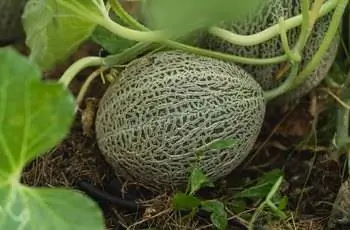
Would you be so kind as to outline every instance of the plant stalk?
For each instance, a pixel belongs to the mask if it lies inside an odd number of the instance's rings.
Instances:
[[[183,51],[192,53],[203,56],[220,59],[225,61],[241,63],[250,64],[263,65],[274,64],[282,62],[288,59],[287,55],[283,55],[271,58],[262,59],[254,58],[249,58],[237,56],[220,52],[212,51],[193,46],[170,40],[166,40],[159,43],[174,49],[182,50]],[[149,31],[149,29],[140,23],[136,20],[129,14],[123,8],[118,1],[114,0],[109,0],[112,9],[124,22],[137,29],[145,31]]]
[[[77,74],[82,70],[88,67],[99,66],[104,65],[104,59],[101,57],[85,57],[81,59],[80,59],[71,65],[63,74],[60,78],[59,81],[65,85],[65,87],[67,87]]]
[[[65,0],[55,0],[60,4],[74,12],[81,17],[88,21],[99,25],[107,29],[117,35],[126,39],[143,42],[157,42],[165,40],[167,38],[165,33],[162,31],[141,31],[128,28],[123,26],[112,20],[106,12],[104,12],[105,8],[102,10],[98,7],[99,11],[94,14],[90,11],[80,7],[76,6],[73,1],[69,2]]]
[[[288,60],[288,55],[283,55],[266,59],[248,58],[227,54],[220,52],[211,51],[170,40],[166,40],[159,42],[172,48],[182,50],[186,52],[196,53],[195,54],[219,59],[231,62],[234,62],[243,64],[247,64],[264,65],[280,63],[284,61]],[[144,31],[149,31],[149,29],[140,23],[127,13],[123,8],[118,1],[114,0],[108,0],[113,10],[123,21],[127,23],[131,26]],[[262,42],[257,37],[263,37],[268,36],[267,40],[280,33],[280,25],[275,25],[263,31],[253,35],[238,35],[228,31],[228,32],[234,36],[238,36],[234,43],[239,45],[241,41],[247,42],[251,38],[258,41],[257,43]],[[303,20],[303,15],[299,15],[286,20],[285,21],[286,27],[284,28],[285,30],[290,29],[299,25]],[[323,16],[333,9],[336,6],[337,0],[331,0],[323,5],[320,10],[320,15],[318,16]],[[304,5],[308,4],[306,0],[306,3]]]
[[[337,125],[336,144],[338,147],[342,147],[348,142],[349,138],[349,124],[350,112],[348,108],[344,108],[346,107],[340,105],[337,111]],[[347,103],[348,105],[350,102],[349,100]]]
[[[264,91],[264,97],[267,102],[270,101],[283,94],[290,90],[290,89],[293,85],[297,76],[298,76],[298,72],[300,64],[301,63],[297,63],[293,65],[290,73],[287,78],[282,84],[277,87],[273,89]]]
[[[108,2],[110,5],[115,14],[117,14],[124,23],[136,29],[142,30],[144,31],[148,31],[148,28],[144,26],[140,23],[133,17],[127,12],[124,9],[119,0],[108,0]]]
[[[297,52],[300,56],[301,54],[303,49],[307,42],[309,36],[312,30],[313,26],[308,26],[312,24],[310,23],[309,10],[309,1],[307,0],[301,0],[301,13],[303,18],[301,26],[301,30],[300,35],[296,44],[294,48],[295,52]],[[313,10],[312,8],[311,11]],[[314,0],[316,1],[318,0]]]
[[[239,35],[225,29],[213,26],[209,28],[209,33],[229,42],[233,44],[244,46],[250,46],[262,43],[278,35],[280,30],[280,24],[275,25],[270,27],[258,33],[250,35]],[[339,0],[331,0],[323,4],[319,12],[319,18],[325,15],[331,11],[336,7]],[[300,25],[303,21],[303,17],[300,13],[300,15],[295,16],[285,20],[286,28],[284,29],[289,30]]]
[[[117,65],[121,65],[126,63],[130,61],[139,55],[153,48],[154,48],[158,47],[155,44],[151,43],[147,43],[139,42],[133,46],[127,49],[126,49],[121,53],[110,55],[104,58],[104,65],[109,68],[110,67]]]
[[[301,57],[299,53],[297,52],[292,51],[289,46],[287,35],[285,28],[285,22],[282,18],[279,20],[280,28],[280,35],[282,43],[282,46],[285,52],[289,59],[292,63],[299,62],[301,61]]]
[[[333,14],[331,22],[323,40],[318,50],[312,59],[308,64],[297,77],[293,74],[291,74],[288,77],[286,81],[276,88],[271,90],[265,91],[265,97],[267,101],[271,100],[280,95],[297,87],[306,80],[306,79],[319,64],[322,58],[327,51],[337,32],[346,6],[348,4],[348,0],[339,0],[338,4]],[[301,35],[300,44],[306,42]],[[308,31],[310,24],[308,22]]]
[[[349,1],[350,0],[339,0],[338,4],[333,14],[331,22],[323,40],[318,50],[312,59],[299,75],[293,87],[294,88],[300,85],[312,72],[318,66],[321,61],[322,58],[326,53],[330,45],[334,38],[335,37],[342,20],[342,16]]]

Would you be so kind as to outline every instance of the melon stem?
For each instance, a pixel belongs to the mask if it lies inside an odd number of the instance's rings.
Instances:
[[[146,51],[152,47],[149,43],[144,43],[140,42],[135,45],[125,50],[121,53],[110,55],[106,57],[102,57],[90,56],[80,59],[71,65],[63,74],[59,80],[62,83],[67,87],[77,74],[84,69],[90,67],[103,66],[107,68],[117,65],[121,65],[133,59],[138,55]]]
[[[272,100],[283,94],[287,92],[292,88],[298,74],[298,71],[300,63],[297,63],[293,65],[290,73],[287,78],[282,84],[277,87],[273,89],[264,91],[264,97],[267,102]]]
[[[93,20],[113,33],[128,39],[148,42],[141,42],[130,48],[124,53],[109,56],[105,58],[95,57],[89,57],[81,59],[68,68],[66,72],[61,77],[60,81],[67,86],[78,72],[87,67],[105,65],[110,66],[125,63],[123,59],[130,60],[153,46],[165,45],[175,49],[200,55],[237,63],[261,65],[275,64],[287,61],[289,56],[286,54],[276,57],[260,59],[258,58],[248,58],[200,48],[170,40],[165,40],[161,31],[151,31],[128,14],[123,8],[118,1],[110,1],[111,9],[127,23],[141,31],[130,29],[115,22],[102,12],[101,18],[92,17],[88,20]],[[335,35],[348,0],[329,0],[318,9],[319,15],[313,15],[315,19],[324,15],[336,7],[331,23],[319,50],[307,66],[296,79],[294,70],[290,75],[286,81],[280,86],[272,90],[265,92],[266,99],[270,100],[296,87],[305,80],[308,75],[314,70],[327,50],[332,40]],[[249,45],[261,43],[279,34],[281,29],[281,25],[277,24],[253,35],[238,35],[217,27],[211,27],[208,31],[219,31],[233,36],[230,42],[237,42],[241,45]],[[294,51],[304,47],[308,35],[311,22],[307,22],[308,26],[302,21],[305,14],[305,7],[308,2],[307,0],[303,0],[302,9],[304,15],[299,15],[288,19],[284,21],[285,27],[281,31],[293,28],[299,25],[303,22],[302,32]],[[70,6],[70,9],[75,11],[81,15],[83,11]],[[321,0],[315,0],[320,2]]]
[[[104,18],[104,20],[101,20],[97,23],[101,26],[115,34],[126,39],[131,40],[142,42],[161,42],[167,39],[167,37],[165,33],[161,31],[141,31],[128,28],[121,25],[109,18]]]
[[[104,65],[104,60],[102,57],[98,57],[90,56],[89,57],[85,57],[80,59],[72,64],[63,74],[60,78],[59,81],[61,84],[62,82],[64,86],[67,87],[77,74],[84,69],[90,67],[99,66]]]
[[[198,55],[205,56],[222,60],[231,62],[244,64],[261,65],[277,64],[285,61],[288,60],[288,56],[286,54],[274,57],[268,58],[249,58],[230,54],[222,53],[223,52],[212,51],[205,49],[177,42],[172,41],[168,40],[170,41],[163,42],[163,43],[172,48],[180,50],[187,52],[193,53]]]
[[[174,41],[170,40],[166,40],[159,43],[174,49],[182,50],[183,51],[193,53],[198,55],[205,56],[231,62],[260,65],[276,64],[288,60],[287,55],[283,55],[270,58],[261,59],[255,58],[250,58],[238,56],[233,55],[215,51],[212,51]],[[149,29],[139,22],[132,17],[129,13],[124,10],[119,1],[110,0],[109,2],[111,7],[115,14],[121,18],[123,22],[134,28],[145,31],[149,31]],[[116,58],[110,58],[111,64],[115,64],[120,61],[120,57]]]
[[[208,31],[212,34],[224,40],[236,45],[246,46],[250,46],[259,44],[269,40],[274,37],[278,35],[280,30],[280,25],[276,24],[260,32],[250,35],[242,35],[236,34],[230,31],[216,26],[210,27]],[[295,16],[285,20],[285,24],[286,26],[285,30],[287,31],[300,25],[303,21],[303,17],[300,13],[300,15]],[[331,0],[323,4],[319,12],[318,17],[322,17],[331,11],[337,6],[338,0]]]
[[[328,29],[322,42],[318,50],[312,59],[299,75],[294,86],[294,88],[301,84],[312,72],[318,66],[321,61],[322,58],[326,53],[329,47],[335,36],[337,36],[336,34],[341,23],[344,12],[349,1],[350,0],[339,0],[338,4],[332,16],[332,19]]]
[[[81,17],[88,21],[99,25],[107,29],[117,35],[126,39],[143,42],[158,42],[167,39],[166,34],[162,31],[141,31],[128,28],[117,23],[110,18],[106,9],[104,5],[95,5],[99,11],[94,14],[91,13],[91,11],[78,7],[73,3],[69,1],[57,0],[58,3],[71,10]]]
[[[290,49],[288,41],[287,34],[285,28],[285,22],[283,18],[282,17],[279,21],[280,27],[280,35],[282,43],[282,46],[286,54],[292,63],[299,62],[301,61],[300,51],[299,53],[298,50],[294,51]]]
[[[271,90],[265,91],[265,100],[269,101],[289,91],[294,89],[306,80],[306,79],[319,64],[322,58],[326,53],[338,30],[339,25],[341,24],[342,16],[344,12],[349,0],[339,0],[339,1],[332,16],[332,19],[328,29],[322,42],[318,50],[312,59],[302,71],[296,76],[292,72],[288,77],[280,86]]]
[[[309,1],[307,0],[301,0],[301,13],[303,18],[301,26],[301,30],[300,35],[296,44],[294,48],[294,51],[298,53],[300,55],[306,44],[309,36],[313,28],[313,24],[315,23],[310,21],[309,12]],[[320,9],[318,8],[313,7],[310,12],[314,12],[318,13]],[[315,20],[316,20],[318,15],[316,14]],[[319,0],[314,0],[317,1]],[[320,0],[322,1],[324,0]]]
[[[189,52],[200,55],[220,59],[226,61],[239,63],[244,64],[262,65],[275,64],[283,62],[289,59],[286,54],[279,56],[264,59],[243,57],[230,54],[226,54],[221,52],[212,51],[170,40],[163,40],[158,42],[171,48],[182,50],[182,51]],[[142,24],[133,18],[129,13],[124,10],[119,1],[109,0],[110,5],[115,14],[119,16],[123,21],[123,22],[136,29],[143,31],[150,31],[150,29],[146,27]],[[258,33],[251,35],[238,35],[228,31],[230,34],[237,37],[235,43],[245,42],[251,40],[249,39],[256,40],[253,44],[257,44],[262,41],[257,38],[267,36],[267,39],[269,39],[280,34],[280,26],[277,24]],[[303,15],[299,15],[285,20],[286,27],[284,28],[285,30],[293,28],[300,25],[303,21]],[[337,0],[332,0],[322,5],[319,11],[319,16],[323,16],[333,9],[336,6]],[[216,27],[211,27],[212,28],[208,30],[215,29],[224,30]],[[303,47],[302,43],[298,45],[298,48]],[[112,22],[116,24],[118,23]],[[112,30],[109,31],[113,32]]]
[[[144,31],[149,31],[149,29],[142,24],[140,23],[126,11],[125,11],[123,7],[120,3],[120,1],[112,0],[108,0],[109,5],[110,3],[111,8],[115,14],[119,16],[121,20],[123,20],[124,23],[136,29],[138,29]]]
[[[152,43],[148,43],[140,42],[138,43],[137,43],[131,47],[124,50],[123,52],[111,55],[108,56],[104,58],[104,65],[107,67],[111,67],[117,65],[121,65],[126,63],[132,60],[139,55],[153,48],[159,47]]]

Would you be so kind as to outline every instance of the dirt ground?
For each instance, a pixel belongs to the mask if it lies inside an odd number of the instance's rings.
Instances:
[[[335,199],[343,178],[343,161],[337,162],[329,160],[328,153],[322,147],[322,143],[318,144],[316,151],[311,144],[308,149],[304,144],[302,150],[293,150],[301,142],[307,139],[313,128],[314,117],[310,111],[313,104],[314,97],[310,96],[304,98],[302,102],[294,109],[285,112],[275,111],[266,117],[265,123],[255,149],[242,165],[219,183],[225,183],[227,193],[237,186],[238,181],[243,178],[254,178],[269,170],[276,168],[282,169],[285,174],[285,182],[281,192],[289,197],[288,210],[292,211],[297,218],[293,222],[296,229],[323,229],[332,209],[331,204]],[[190,225],[176,226],[178,217],[174,214],[162,215],[167,207],[156,205],[152,213],[135,212],[132,203],[129,211],[112,199],[120,195],[121,190],[133,199],[146,201],[158,196],[157,200],[165,204],[170,198],[163,194],[155,194],[138,185],[131,185],[125,190],[122,184],[109,166],[104,160],[99,151],[93,133],[91,136],[85,135],[81,119],[81,115],[86,107],[85,102],[81,107],[69,134],[63,141],[49,152],[28,165],[23,175],[23,182],[32,186],[66,187],[78,189],[88,193],[99,203],[105,214],[107,229],[137,229],[179,229],[213,229],[208,218],[197,217]],[[59,65],[45,75],[46,78],[55,79],[60,76],[68,65],[80,57],[91,55],[98,55],[100,49],[90,44],[85,44],[65,63]],[[100,81],[96,80],[88,93],[87,98],[100,98],[106,88]],[[75,96],[90,70],[85,70],[74,81],[70,88]],[[233,213],[230,217],[230,229],[244,229]],[[281,223],[269,224],[269,229],[285,229]],[[94,187],[109,194],[94,194]],[[323,103],[316,103],[316,107]],[[89,185],[93,185],[92,191]]]

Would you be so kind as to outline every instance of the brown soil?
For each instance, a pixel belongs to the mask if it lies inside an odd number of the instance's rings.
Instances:
[[[300,141],[305,140],[312,129],[312,122],[314,118],[310,112],[311,99],[306,98],[291,112],[272,113],[267,118],[261,135],[255,149],[243,165],[226,178],[226,191],[230,191],[230,188],[234,188],[242,178],[254,178],[271,169],[278,168],[283,169],[285,176],[285,182],[282,192],[289,197],[288,209],[297,213],[296,226],[300,229],[323,229],[331,210],[331,206],[322,202],[333,202],[335,198],[342,181],[342,164],[329,160],[326,152],[321,150],[316,152],[310,149],[300,150],[292,150]],[[23,182],[32,186],[66,187],[80,189],[81,181],[87,181],[98,188],[116,195],[118,192],[114,182],[118,179],[100,154],[94,136],[84,135],[80,112],[77,116],[70,132],[65,139],[48,153],[37,159],[28,166],[23,175]],[[142,220],[143,213],[128,212],[116,205],[96,198],[103,210],[106,218],[107,229],[125,229],[123,225],[129,226]],[[98,55],[99,48],[88,43],[80,48],[66,63],[61,64],[44,76],[56,80],[69,64],[80,57],[90,55]],[[196,229],[211,223],[207,220],[199,218],[190,226],[178,228],[170,228],[170,218],[175,219],[177,218],[168,214],[168,220],[153,218],[149,221],[129,229],[140,229],[145,226],[159,224],[155,229]],[[138,186],[130,186],[127,191],[129,195],[143,199],[151,199],[155,194],[142,192],[143,190]],[[96,79],[87,96],[91,98],[100,98],[106,87]],[[71,86],[72,92],[76,95],[83,81],[91,70],[86,70],[81,73]],[[155,209],[151,216],[157,215],[167,209],[163,206],[154,206]],[[232,218],[231,229],[243,229],[236,219]],[[270,229],[284,229],[281,223],[274,223],[274,227],[270,224]],[[164,203],[170,201],[168,197],[164,196],[157,199]],[[201,229],[213,229],[209,226]],[[282,117],[285,121],[279,124]],[[80,107],[84,111],[85,105]],[[163,227],[166,222],[168,227]]]

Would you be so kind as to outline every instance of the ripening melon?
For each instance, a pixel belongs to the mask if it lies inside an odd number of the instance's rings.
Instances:
[[[238,142],[231,149],[205,151],[200,162],[200,167],[211,179],[215,180],[228,174],[245,159],[254,144],[261,128],[265,113],[265,103],[261,87],[250,75],[241,68],[215,59],[177,51],[164,51],[147,55],[131,62],[108,88],[101,100],[96,119],[96,132],[98,145],[102,153],[118,174],[128,180],[139,182],[155,188],[163,188],[173,186],[184,185],[196,160],[195,149],[218,139],[233,139]]]
[[[262,31],[273,25],[277,24],[280,17],[286,19],[298,15],[301,11],[300,4],[300,0],[266,0],[260,9],[249,16],[238,21],[232,22],[228,21],[222,22],[219,26],[240,35],[251,35]],[[195,40],[195,44],[203,48],[232,54],[244,57],[257,58],[269,58],[283,55],[284,53],[280,36],[275,37],[258,45],[246,46],[235,45],[208,33],[200,32]],[[304,83],[297,88],[283,95],[275,100],[276,103],[290,102],[299,98],[307,94],[325,78],[336,56],[338,46],[340,42],[340,37],[338,34],[333,40],[331,45],[327,52],[323,57],[321,62]],[[286,62],[268,65],[237,64],[243,68],[254,77],[264,90],[268,90],[276,87],[282,83],[288,75],[289,71],[279,78],[276,77],[286,63]],[[333,14],[332,12],[318,19],[311,34],[302,54],[303,57],[300,70],[309,62],[318,50],[329,26]],[[296,43],[300,33],[300,26],[287,31],[287,36],[291,49]]]

